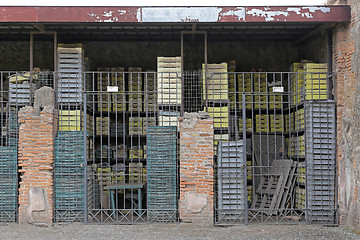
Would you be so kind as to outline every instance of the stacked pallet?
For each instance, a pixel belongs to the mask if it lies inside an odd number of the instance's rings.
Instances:
[[[142,101],[142,72],[141,74],[142,69],[138,67],[129,67],[129,77],[128,81],[129,85],[129,101],[128,99],[129,106],[128,110],[131,111],[141,111],[143,110]]]
[[[17,195],[18,189],[17,180],[18,182],[17,175],[17,148],[14,146],[1,146],[0,149],[0,200],[1,198],[0,205],[0,222],[16,222],[16,216],[15,211],[16,213],[18,207],[17,202]]]
[[[6,133],[7,139],[7,144],[9,147],[13,147],[17,148],[18,144],[18,133],[20,124],[18,121],[18,111],[15,107],[11,107],[6,110],[8,114],[8,118],[6,119],[6,123],[7,135]]]
[[[147,141],[147,153],[148,157],[147,162],[147,183],[148,219],[151,221],[166,222],[173,221],[177,221],[178,218],[177,213],[178,187],[177,176],[177,132],[176,127],[171,126],[169,127],[158,127],[149,127]]]
[[[157,103],[160,105],[182,105],[182,94],[181,73],[182,69],[181,62],[181,57],[157,57],[157,70],[158,74],[157,79]]]
[[[98,159],[110,159],[112,156],[112,151],[111,147],[110,147],[107,145],[103,145],[101,146],[95,150],[95,157]]]
[[[110,72],[110,68],[108,67],[97,67],[97,90],[100,92],[106,92],[107,90],[107,86],[113,86]]]
[[[108,117],[96,117],[96,135],[98,136],[105,135],[109,135],[110,131],[110,118]]]
[[[219,221],[224,221],[228,223],[233,223],[237,221],[243,221],[245,214],[245,207],[247,204],[247,199],[245,199],[245,191],[247,191],[245,180],[245,160],[243,156],[243,140],[238,141],[230,141],[226,142],[222,141],[219,142],[218,151],[217,176],[218,194],[217,198],[218,202],[217,210]]]
[[[335,104],[333,100],[332,100],[314,102],[314,101],[305,102],[305,116],[306,114],[305,125],[306,163],[307,163],[306,174],[306,181],[307,203],[308,209],[307,216],[308,220],[326,222],[332,225],[335,221],[334,215],[336,208],[335,196],[336,168],[335,154],[336,138],[335,133],[336,131]]]
[[[229,141],[229,134],[214,134],[214,155],[217,156],[218,154],[218,150],[217,152],[218,146],[220,141]]]
[[[85,160],[84,147],[84,131],[59,131],[55,139],[54,166],[55,209],[59,215],[59,219],[67,221],[81,221],[83,217],[83,214],[78,214],[84,210],[84,169],[82,166]],[[70,212],[65,214],[64,212]]]
[[[227,106],[222,106],[224,107],[207,107],[207,110],[205,106],[203,111],[207,111],[209,114],[211,118],[212,116],[214,123],[214,128],[218,128],[218,129],[228,128],[229,126],[229,110]]]
[[[207,100],[211,102],[227,102],[229,98],[228,93],[228,80],[227,67],[227,63],[222,63],[220,64],[212,64],[202,65],[203,79],[203,100]]]
[[[295,173],[297,165],[295,161],[284,159],[277,160],[273,160],[271,166],[263,170],[265,171],[262,175],[259,183],[254,195],[254,199],[252,203],[251,208],[256,209],[263,209],[266,213],[270,215],[286,211],[286,207],[293,197],[293,190],[295,186],[296,181],[296,177]]]
[[[57,62],[58,64],[57,69],[58,73],[57,86],[58,91],[57,98],[58,103],[63,104],[67,104],[76,105],[83,102],[83,94],[85,90],[89,88],[89,82],[85,80],[85,75],[83,74],[86,69],[86,65],[84,55],[84,51],[81,44],[69,45],[59,44],[57,50]]]
[[[230,109],[236,109],[236,103],[239,101],[236,99],[237,89],[237,84],[235,84],[235,77],[236,65],[236,61],[234,60],[227,62],[228,68],[227,67],[228,72],[228,89],[229,93]]]

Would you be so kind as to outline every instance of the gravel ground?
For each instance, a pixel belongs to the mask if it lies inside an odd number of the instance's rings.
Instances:
[[[157,240],[168,239],[255,239],[298,239],[335,240],[360,239],[360,236],[348,230],[338,227],[327,227],[311,225],[263,225],[259,224],[249,225],[243,225],[228,227],[224,227],[202,226],[190,224],[182,224],[162,225],[158,224],[138,225],[86,225],[76,223],[72,224],[56,224],[52,227],[41,227],[30,225],[7,224],[0,226],[0,239],[84,239],[88,240],[95,239],[153,239]]]

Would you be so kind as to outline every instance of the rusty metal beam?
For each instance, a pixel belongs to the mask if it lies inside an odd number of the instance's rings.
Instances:
[[[292,22],[349,22],[351,13],[350,6],[312,6],[308,7],[304,6],[294,7],[279,6],[273,7],[28,7],[0,6],[0,22],[15,23],[13,22],[26,23],[85,23],[104,22],[129,23],[142,22],[153,23],[200,22],[204,23],[208,22],[251,23],[273,22],[277,23]]]

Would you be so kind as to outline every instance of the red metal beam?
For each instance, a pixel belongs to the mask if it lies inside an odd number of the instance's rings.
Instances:
[[[160,22],[247,22],[251,23],[272,22],[349,22],[351,10],[349,6],[316,6],[307,7],[303,6],[297,7],[287,7],[283,6],[271,7],[16,7],[0,7],[0,22],[7,23],[12,23],[16,22],[23,23],[52,23],[56,22],[58,23],[117,22],[121,23],[144,22],[153,23]]]

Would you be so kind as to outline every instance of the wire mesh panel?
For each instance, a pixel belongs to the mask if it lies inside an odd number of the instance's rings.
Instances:
[[[87,147],[87,195],[87,223],[105,223],[130,224],[152,221],[168,222],[177,220],[177,195],[172,196],[171,201],[160,203],[170,194],[162,186],[153,188],[158,183],[168,177],[176,182],[169,182],[173,191],[177,191],[177,131],[179,123],[180,107],[178,103],[181,99],[178,95],[176,85],[164,89],[163,84],[170,84],[171,80],[180,81],[170,73],[166,79],[161,72],[161,78],[156,72],[144,71],[137,67],[131,67],[128,72],[119,72],[122,68],[100,68],[98,72],[87,73],[87,78],[94,80],[93,89],[86,94],[87,103],[85,112],[90,115],[87,125],[91,124],[93,132],[86,137]],[[171,141],[174,153],[168,156],[169,163],[174,164],[175,169],[167,173],[151,166],[160,162],[154,161],[154,153],[158,153],[158,157],[171,152],[165,152]],[[157,135],[152,129],[164,129],[158,139],[152,139]],[[169,64],[162,63],[163,68]],[[175,68],[178,64],[175,58]],[[163,140],[164,147],[160,148]],[[159,97],[159,90],[162,94]],[[168,167],[165,163],[163,167]]]
[[[204,71],[202,92],[204,108],[214,119],[215,178],[216,206],[215,223],[219,225],[238,223],[264,222],[269,223],[296,223],[303,221],[310,223],[337,224],[336,206],[335,155],[335,107],[328,84],[330,74],[326,72],[326,64],[301,63],[292,65],[293,72],[272,73],[266,72],[250,72],[240,73],[232,72],[229,61],[226,72],[226,66],[209,64],[212,71]],[[230,168],[224,168],[224,150],[226,156],[231,156],[232,151],[230,146],[234,146],[239,140],[244,146],[234,151],[242,158],[226,158],[225,165]],[[227,207],[238,214],[231,215],[229,211],[224,211],[224,198],[231,204]],[[231,195],[231,190],[239,195]],[[224,176],[225,169],[229,173]],[[232,170],[238,174],[230,174]]]

